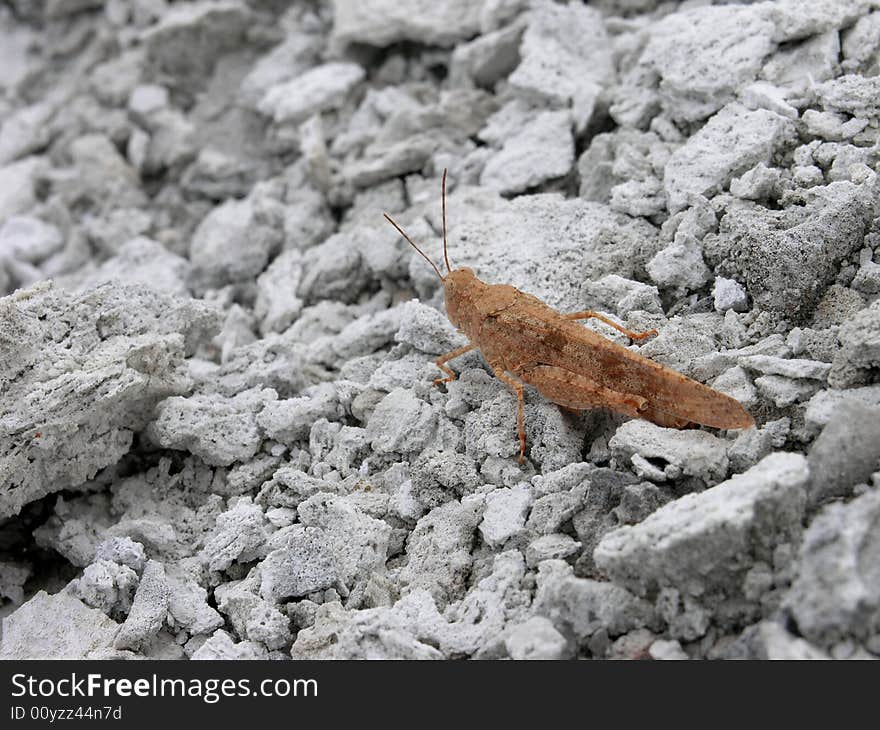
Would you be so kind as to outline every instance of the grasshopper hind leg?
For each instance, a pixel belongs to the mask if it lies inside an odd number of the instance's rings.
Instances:
[[[638,395],[614,391],[599,384],[582,375],[557,366],[539,365],[528,365],[515,373],[523,380],[536,388],[545,397],[560,406],[573,410],[584,410],[594,408],[606,408],[633,417],[644,418],[650,407],[646,399]]]
[[[618,324],[608,317],[591,310],[586,310],[564,315],[566,319],[573,320],[580,320],[594,318],[599,320],[634,340],[642,340],[659,333],[656,329],[652,329],[645,332],[638,333],[628,329]]]

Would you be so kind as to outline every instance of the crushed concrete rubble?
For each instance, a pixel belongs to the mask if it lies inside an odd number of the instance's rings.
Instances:
[[[873,0],[698,2],[646,0],[378,0],[287,3],[252,0],[90,0],[4,4],[0,9],[0,499],[0,659],[791,659],[880,658],[880,2]],[[671,428],[603,410],[568,411],[525,388],[526,457],[520,463],[515,397],[477,350],[451,360],[456,379],[442,383],[436,358],[469,344],[447,317],[442,284],[427,262],[382,218],[391,214],[440,269],[470,267],[486,282],[513,285],[567,314],[591,309],[633,331],[659,334],[635,341],[596,318],[578,324],[739,400],[757,421],[751,429]],[[446,168],[448,195],[443,211],[439,191]]]

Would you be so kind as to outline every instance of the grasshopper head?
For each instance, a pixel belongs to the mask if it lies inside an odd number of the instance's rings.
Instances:
[[[470,299],[468,294],[479,282],[472,269],[464,267],[449,272],[443,280],[447,313],[450,320],[456,327],[460,327],[462,319],[466,314],[465,309]]]

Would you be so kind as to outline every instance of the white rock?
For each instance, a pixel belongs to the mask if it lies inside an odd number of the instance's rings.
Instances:
[[[760,8],[752,6],[727,5],[702,7],[671,13],[651,27],[648,41],[638,63],[641,73],[654,73],[660,76],[660,98],[665,112],[674,119],[693,122],[708,117],[732,99],[738,88],[745,83],[754,80],[765,58],[775,47],[772,37],[774,29]]]
[[[520,48],[521,62],[508,79],[514,88],[539,99],[547,99],[556,104],[571,104],[576,128],[581,131],[591,119],[600,92],[615,78],[611,45],[601,13],[592,8],[576,4],[565,5],[543,0],[535,4],[527,16],[527,25]]]
[[[520,532],[524,526],[532,498],[528,484],[522,484],[509,489],[496,489],[486,495],[486,503],[482,521],[478,527],[485,543],[494,548],[500,547],[508,540]]]
[[[118,624],[109,618],[100,610],[88,607],[75,597],[63,592],[51,596],[41,590],[36,595],[10,615],[3,619],[3,629],[0,641],[0,659],[86,659],[90,652],[110,647],[119,628]]]
[[[728,468],[727,443],[707,432],[695,430],[680,430],[661,427],[643,420],[633,419],[621,425],[609,442],[612,453],[619,459],[629,460],[635,453],[646,459],[662,462],[660,467],[667,478],[674,479],[684,476],[695,476],[712,483],[718,482],[726,476]]]
[[[740,283],[734,280],[721,277],[716,277],[713,289],[714,308],[718,312],[723,313],[729,310],[740,312],[746,311],[748,307],[748,299],[746,290]]]
[[[613,580],[640,595],[668,586],[696,600],[718,601],[719,595],[740,596],[745,575],[756,561],[773,563],[775,546],[796,541],[801,533],[801,522],[806,500],[804,490],[809,474],[806,458],[797,453],[773,453],[746,472],[703,492],[684,496],[660,508],[637,525],[622,527],[605,535],[594,552],[595,564]]]
[[[480,184],[505,194],[522,192],[546,181],[566,175],[574,163],[574,141],[572,137],[570,115],[567,111],[541,112],[505,141],[501,150],[489,158],[480,177]]]
[[[655,660],[686,660],[690,658],[683,650],[680,643],[676,640],[664,640],[658,639],[653,643],[649,649],[650,656]]]
[[[696,242],[673,243],[658,252],[648,263],[646,267],[651,279],[660,287],[674,289],[679,292],[685,292],[701,288],[711,277],[711,272],[705,263],[699,246]]]
[[[51,102],[41,102],[18,110],[6,117],[0,127],[0,166],[10,162],[22,156],[36,151],[45,146],[51,137],[51,128],[49,123],[55,111],[55,104]]]
[[[284,546],[270,552],[261,564],[261,577],[260,594],[265,600],[275,603],[287,598],[298,598],[333,586],[337,580],[337,574],[330,546],[322,530],[314,527],[305,527],[301,525],[293,525],[285,535]]]
[[[430,440],[437,426],[437,414],[429,404],[417,398],[411,389],[397,388],[384,397],[377,405],[367,424],[367,435],[373,448],[380,453],[404,453],[420,451]]]
[[[36,157],[28,157],[0,167],[0,221],[4,221],[12,216],[27,212],[37,202],[35,190],[37,174],[42,167],[42,160]]]
[[[352,63],[333,62],[313,68],[294,79],[274,86],[267,91],[258,104],[259,111],[273,118],[276,123],[299,123],[316,113],[341,106],[356,85],[364,79],[365,75],[364,69],[360,65]]]
[[[664,182],[669,202],[669,210],[674,213],[686,207],[691,194],[712,195],[722,190],[734,176],[760,162],[769,163],[774,152],[783,145],[794,138],[794,125],[791,119],[765,109],[749,110],[737,102],[732,102],[717,113],[683,145],[674,152],[666,164]]]
[[[260,332],[264,335],[270,332],[284,332],[300,314],[304,302],[296,295],[302,274],[302,253],[295,248],[281,253],[257,279],[257,296],[254,307],[254,313],[260,324]]]
[[[532,568],[537,567],[543,560],[564,559],[574,554],[581,548],[582,544],[564,533],[551,533],[537,538],[528,544],[525,551],[527,564]]]
[[[511,658],[515,660],[548,660],[565,658],[568,652],[568,643],[564,636],[558,632],[551,621],[541,616],[535,616],[510,629],[505,640],[505,645]]]
[[[756,166],[747,171],[740,176],[730,180],[730,192],[737,197],[748,200],[758,200],[770,197],[779,183],[781,175],[779,168],[768,168],[763,162],[759,162]]]
[[[348,0],[333,0],[334,14],[333,38],[346,43],[357,42],[383,47],[401,40],[413,40],[420,43],[451,46],[459,40],[476,35],[479,29],[479,19],[482,3],[476,3],[469,0],[450,0],[440,3],[429,0],[361,0],[355,3]]]
[[[809,401],[804,415],[807,428],[813,433],[818,433],[830,420],[839,403],[849,400],[858,401],[871,406],[880,406],[880,384],[842,390],[832,389],[823,390],[815,394]]]
[[[0,257],[8,256],[17,260],[35,263],[43,260],[59,250],[63,244],[62,234],[57,227],[36,218],[25,216],[14,216],[7,219],[0,229]]]
[[[141,647],[159,632],[166,618],[169,602],[169,591],[163,564],[150,559],[146,565],[132,603],[131,611],[114,639],[114,647],[118,649],[137,649]]]
[[[880,490],[875,487],[851,502],[830,504],[818,514],[805,533],[796,577],[786,600],[787,609],[794,618],[801,633],[808,639],[826,646],[837,640],[850,636],[865,638],[876,633],[880,627],[880,585],[875,579],[876,566],[880,563],[880,542],[877,538],[876,525],[880,515]]]
[[[214,395],[198,394],[187,398],[175,397],[164,400],[158,407],[155,420],[149,427],[151,438],[164,447],[185,449],[201,457],[211,464],[227,466],[236,461],[248,461],[259,451],[263,438],[255,418],[265,402],[275,400],[277,396],[273,389],[260,390],[254,389],[242,392],[231,398],[224,398]]]

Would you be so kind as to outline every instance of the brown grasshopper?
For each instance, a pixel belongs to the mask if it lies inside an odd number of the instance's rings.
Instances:
[[[452,269],[449,262],[446,229],[446,169],[442,179],[442,222],[446,276],[389,215],[383,214],[412,247],[428,261],[443,284],[447,314],[451,322],[468,336],[470,343],[438,358],[435,365],[448,375],[433,382],[437,384],[453,381],[456,375],[446,362],[477,348],[482,352],[497,378],[513,389],[518,401],[517,423],[522,463],[526,443],[524,423],[524,382],[535,387],[545,398],[565,408],[575,411],[601,407],[667,427],[682,428],[691,423],[726,429],[753,427],[754,419],[737,400],[632,351],[574,322],[595,317],[636,341],[657,334],[656,330],[640,333],[630,331],[601,314],[590,310],[566,314],[559,313],[541,300],[510,285],[485,283],[469,268]]]

